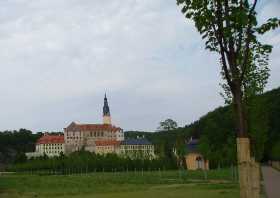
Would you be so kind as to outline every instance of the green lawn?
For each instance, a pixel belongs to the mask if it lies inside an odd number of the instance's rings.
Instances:
[[[49,197],[61,197],[80,198],[84,197],[105,198],[132,198],[144,197],[147,198],[157,196],[161,196],[158,198],[179,198],[183,197],[198,198],[239,198],[239,192],[237,183],[230,180],[230,176],[226,170],[219,171],[210,171],[207,175],[207,181],[203,172],[197,171],[177,172],[179,171],[151,172],[107,173],[94,173],[86,175],[34,175],[18,174],[4,175],[0,176],[0,198],[16,198],[21,197],[25,198],[34,197],[44,198]]]

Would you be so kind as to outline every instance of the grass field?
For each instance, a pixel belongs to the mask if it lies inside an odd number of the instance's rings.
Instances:
[[[20,174],[0,175],[0,198],[16,198],[21,197],[26,198],[37,197],[41,198],[52,197],[89,198],[89,197],[100,198],[126,198],[130,197],[137,198],[144,197],[146,198],[158,196],[161,198],[179,198],[183,197],[198,198],[239,198],[239,192],[237,183],[233,181],[228,170],[222,170],[218,171],[209,171],[207,176],[201,171],[186,171],[182,172],[176,171],[171,171],[139,172],[95,173],[79,175],[32,175]]]

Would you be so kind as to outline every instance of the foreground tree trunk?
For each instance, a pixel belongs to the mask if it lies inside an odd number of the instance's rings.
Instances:
[[[237,88],[234,93],[234,109],[236,114],[237,135],[237,155],[239,174],[240,196],[240,198],[260,198],[260,168],[258,163],[251,157],[250,144],[250,140],[248,137],[248,132],[246,115],[244,106],[243,102],[241,89]]]
[[[250,164],[250,143],[248,138],[237,138],[237,152],[238,164],[239,174],[240,194],[240,198],[249,198],[251,193],[250,192],[250,186],[249,188],[250,182],[249,184],[250,178],[249,174],[250,170],[249,168]]]
[[[259,163],[254,160],[250,155],[250,143],[249,138],[237,138],[237,148],[238,164],[239,174],[240,194],[240,198],[259,198],[260,196],[260,168]]]

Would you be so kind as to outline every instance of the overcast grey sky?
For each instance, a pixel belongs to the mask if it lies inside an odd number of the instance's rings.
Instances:
[[[60,131],[72,121],[84,123],[101,123],[104,92],[107,92],[113,123],[121,127],[125,130],[155,130],[162,119],[171,118],[175,120],[182,126],[190,123],[209,111],[223,104],[223,100],[218,93],[222,90],[219,86],[220,80],[218,60],[216,55],[204,50],[204,44],[192,23],[184,18],[174,0],[71,0],[9,0],[0,2],[0,92],[0,130],[26,128],[35,131]],[[280,86],[280,31],[278,30],[261,39],[275,46],[271,58],[271,75],[267,89],[271,89]],[[261,21],[273,16],[280,17],[280,0],[270,0],[258,5],[259,17]]]

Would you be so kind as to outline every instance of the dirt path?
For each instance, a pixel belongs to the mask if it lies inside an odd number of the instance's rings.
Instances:
[[[264,180],[265,190],[268,198],[280,198],[280,172],[268,166],[263,166],[262,168],[262,172]]]

